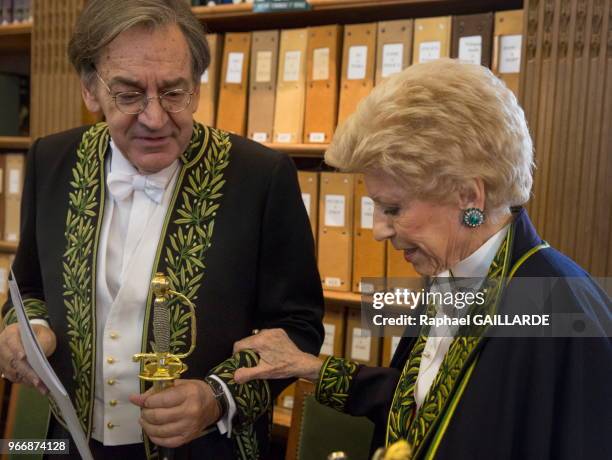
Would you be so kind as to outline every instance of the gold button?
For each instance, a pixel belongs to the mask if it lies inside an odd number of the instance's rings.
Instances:
[[[115,406],[117,405],[118,401],[116,400],[110,400],[109,402],[110,406],[114,407]]]
[[[107,427],[108,429],[112,429],[116,426],[113,423],[109,422],[107,423]]]
[[[118,333],[114,332],[111,332],[110,334],[110,338],[113,339],[117,339],[119,337]]]
[[[112,364],[116,362],[116,360],[111,356],[110,355],[107,359],[107,363],[110,364]]]
[[[116,383],[115,379],[108,379],[107,382],[108,385],[114,385]]]

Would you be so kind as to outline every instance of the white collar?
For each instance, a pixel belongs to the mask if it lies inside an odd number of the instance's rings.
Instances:
[[[130,162],[116,145],[112,139],[110,141],[111,154],[110,171],[122,173],[130,175],[141,175],[138,171]],[[167,167],[153,174],[145,175],[149,178],[161,183],[166,184],[169,182],[179,165],[179,160],[177,159]]]

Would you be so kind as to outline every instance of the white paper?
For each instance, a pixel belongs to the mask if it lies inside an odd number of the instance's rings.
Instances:
[[[208,70],[209,69],[205,70],[201,77],[201,84],[207,84],[209,81],[209,72]]]
[[[3,294],[7,294],[8,290],[7,279],[8,281],[8,272],[6,268],[0,268],[0,294],[5,295]]]
[[[324,225],[328,227],[345,227],[345,195],[334,195],[330,194],[325,196],[325,214]]]
[[[302,193],[301,196],[309,218],[310,218],[311,210],[311,195],[308,193]]]
[[[294,403],[294,396],[290,395],[287,395],[283,397],[283,400],[282,405],[284,408],[293,409]]]
[[[82,458],[86,460],[93,460],[87,441],[71,401],[66,390],[52,368],[40,347],[26,315],[17,284],[11,270],[11,277],[9,284],[11,299],[17,315],[22,342],[25,350],[28,362],[38,376],[49,390],[49,396],[54,400]]]
[[[318,48],[313,51],[313,70],[312,79],[316,81],[329,79],[329,60],[330,52],[329,48]]]
[[[401,337],[395,336],[394,335],[391,339],[391,353],[390,357],[392,358],[398,346],[401,339]]]
[[[366,69],[367,61],[368,47],[360,45],[361,46],[351,46],[349,49],[349,58],[347,78],[350,80],[358,80],[366,78]]]
[[[396,43],[394,44],[387,44],[383,45],[382,72],[382,77],[385,78],[389,76],[402,71],[403,67],[403,43]]]
[[[300,73],[301,55],[301,51],[297,50],[298,51],[287,51],[285,55],[283,79],[286,82],[294,82],[299,80]]]
[[[477,35],[475,36],[467,36],[459,38],[459,60],[463,62],[477,65],[481,65],[482,49],[482,36]]]
[[[252,138],[254,140],[257,142],[267,142],[268,138],[267,133],[265,132],[254,132]]]
[[[500,43],[500,60],[499,71],[501,74],[505,74],[520,73],[522,35],[507,35],[501,36]]]
[[[311,132],[309,135],[309,142],[314,143],[321,143],[325,142],[325,133],[315,132]]]
[[[242,73],[244,58],[244,53],[236,52],[230,52],[228,56],[228,63],[226,77],[226,83],[230,83],[239,84],[242,82]]]
[[[369,361],[371,353],[371,334],[370,330],[366,329],[358,328],[354,328],[352,334],[351,359],[354,359],[364,361]]]
[[[19,194],[20,190],[21,182],[21,171],[18,169],[11,169],[9,172],[9,194]]]
[[[258,51],[256,57],[256,77],[255,79],[257,83],[263,83],[270,82],[272,77],[272,51]]]
[[[363,196],[361,199],[361,229],[373,229],[374,201],[369,197]]]
[[[14,242],[18,241],[18,237],[17,233],[9,233],[5,235],[6,241],[13,242]]]
[[[325,280],[325,286],[331,288],[337,288],[341,287],[342,283],[340,278],[334,277],[326,277]]]
[[[323,323],[325,334],[324,341],[320,351],[320,354],[331,356],[334,354],[334,342],[336,330],[335,324]]]
[[[292,137],[291,133],[278,133],[276,136],[276,142],[281,143],[289,143],[292,141]]]
[[[363,282],[359,282],[359,292],[366,294],[369,294],[374,292],[374,284],[370,283]]]
[[[419,49],[419,63],[427,62],[435,60],[440,58],[441,48],[441,42],[437,41],[431,42],[421,42]]]

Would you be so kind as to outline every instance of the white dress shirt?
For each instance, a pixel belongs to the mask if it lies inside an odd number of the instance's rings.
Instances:
[[[414,396],[417,407],[421,406],[425,399],[441,366],[443,360],[451,345],[458,328],[449,328],[446,334],[438,328],[436,336],[430,335],[427,339],[421,358],[419,373],[416,380]],[[449,278],[451,270],[454,278],[486,278],[489,268],[510,227],[508,224],[495,234],[473,253],[450,269],[438,274],[435,278]],[[433,291],[441,290],[435,283],[431,286]],[[438,311],[437,316],[444,316],[444,312]]]
[[[142,177],[111,140],[111,154],[107,166],[107,196],[98,249],[96,307],[97,338],[95,395],[93,417],[93,438],[107,445],[122,445],[142,442],[142,433],[139,421],[141,409],[128,401],[129,395],[140,392],[139,374],[140,364],[132,362],[132,355],[140,352],[146,305],[157,247],[180,168],[179,160],[155,174]],[[225,384],[221,382],[229,401],[230,411],[217,425],[221,433],[231,434],[231,419],[235,413],[235,404]],[[133,177],[134,189],[128,193],[113,186],[115,197],[108,185],[113,176]],[[166,188],[156,194],[144,189],[147,180]]]

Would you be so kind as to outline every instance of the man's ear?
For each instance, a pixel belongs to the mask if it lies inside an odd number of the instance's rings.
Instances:
[[[101,111],[101,105],[98,99],[96,92],[96,85],[92,82],[87,82],[85,78],[81,78],[80,80],[82,97],[87,108],[91,113],[96,113]]]
[[[475,178],[469,180],[464,183],[459,191],[459,205],[461,209],[476,208],[484,210],[486,201],[485,186],[484,181],[480,178]]]

